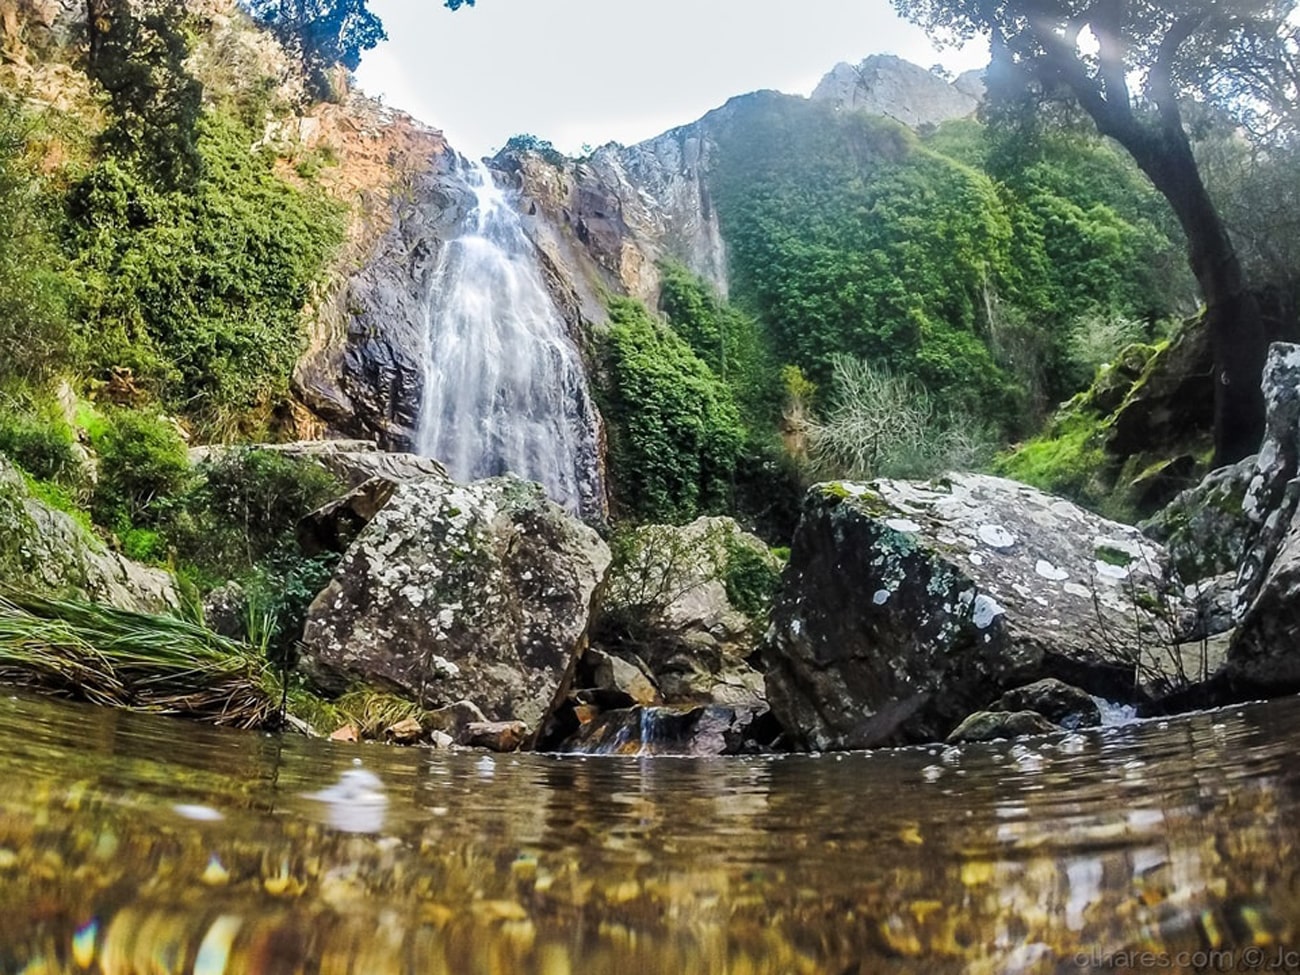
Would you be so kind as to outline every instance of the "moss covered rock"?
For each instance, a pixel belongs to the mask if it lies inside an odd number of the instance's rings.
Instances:
[[[152,612],[164,610],[178,603],[173,577],[165,571],[140,565],[110,550],[73,517],[34,498],[22,473],[6,459],[0,456],[0,583],[46,594],[66,595],[111,604],[122,608]]]

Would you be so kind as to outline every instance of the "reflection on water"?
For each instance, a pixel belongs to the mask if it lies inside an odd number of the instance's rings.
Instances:
[[[21,697],[0,699],[0,968],[3,973],[417,973],[468,975],[649,975],[922,972],[1077,972],[1083,970],[1283,970],[1300,921],[1298,841],[1300,700],[1015,743],[818,757],[706,760],[445,754],[244,735]]]

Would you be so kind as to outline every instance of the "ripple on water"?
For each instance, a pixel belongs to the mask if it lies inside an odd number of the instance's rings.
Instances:
[[[295,956],[327,958],[332,970],[485,973],[648,973],[907,971],[1059,971],[1082,946],[1194,945],[1210,931],[1225,944],[1270,938],[1285,943],[1296,933],[1298,868],[1276,851],[1300,848],[1300,776],[1293,761],[1300,711],[1294,701],[1017,742],[829,756],[712,761],[443,754],[238,735],[20,697],[0,702],[4,789],[0,800],[0,969],[19,972],[84,971],[110,957],[189,958],[194,972],[259,972]],[[356,831],[328,814],[359,805],[382,808],[382,819]]]

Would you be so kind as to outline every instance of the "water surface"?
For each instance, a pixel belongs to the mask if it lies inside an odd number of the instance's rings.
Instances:
[[[1300,922],[1300,873],[1297,869],[1300,700],[1013,743],[833,756],[711,760],[450,753],[342,745],[237,733],[19,696],[0,699],[0,972],[231,973],[582,975],[926,972],[1231,971],[1300,971],[1300,955],[1288,954]]]

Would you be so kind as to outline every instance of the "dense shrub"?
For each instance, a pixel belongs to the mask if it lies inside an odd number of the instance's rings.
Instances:
[[[680,265],[669,264],[662,267],[660,307],[673,329],[729,388],[747,423],[751,425],[771,425],[781,404],[779,382],[758,321],[720,297],[711,286]]]
[[[35,478],[67,484],[78,481],[82,465],[75,446],[75,436],[70,426],[59,417],[44,414],[40,411],[15,410],[0,411],[0,452],[7,456]]]
[[[169,528],[181,557],[213,580],[247,575],[264,559],[282,559],[296,554],[295,527],[302,517],[344,492],[343,486],[335,477],[311,461],[293,459],[271,450],[240,448],[227,451],[200,468],[201,479],[179,506]]]
[[[51,227],[50,196],[33,150],[40,145],[41,121],[25,113],[18,100],[0,95],[0,392],[13,392],[24,386],[37,386],[67,361],[68,304],[74,289]]]
[[[746,435],[730,391],[680,337],[637,302],[615,298],[610,307],[611,324],[602,349],[603,380],[599,389],[604,415],[610,426],[610,471],[616,502],[627,514],[642,520],[681,522],[701,514],[718,512],[727,508],[731,478]]]
[[[978,466],[990,453],[987,436],[977,423],[939,408],[930,395],[905,377],[844,355],[833,359],[833,380],[837,400],[823,418],[810,426],[810,442],[817,465],[825,475],[835,477],[926,477],[954,469],[968,469]]]
[[[73,187],[69,197],[69,245],[86,286],[79,348],[87,368],[97,372],[124,365],[171,409],[191,417],[208,436],[228,434],[232,425],[285,396],[291,371],[305,344],[300,315],[327,260],[342,237],[341,210],[323,197],[294,189],[273,173],[270,159],[251,150],[253,135],[225,116],[209,113],[199,123],[203,175],[192,193],[165,192],[107,156]]]
[[[771,557],[751,544],[747,544],[731,535],[726,541],[723,580],[727,596],[732,605],[755,620],[762,620],[770,610],[780,579],[780,572],[773,564]]]
[[[99,459],[97,480],[92,501],[92,512],[97,523],[118,532],[126,532],[133,528],[156,528],[169,513],[178,499],[192,482],[193,472],[188,460],[186,445],[174,423],[159,413],[144,411],[120,410],[109,414],[105,427],[93,443]]]

